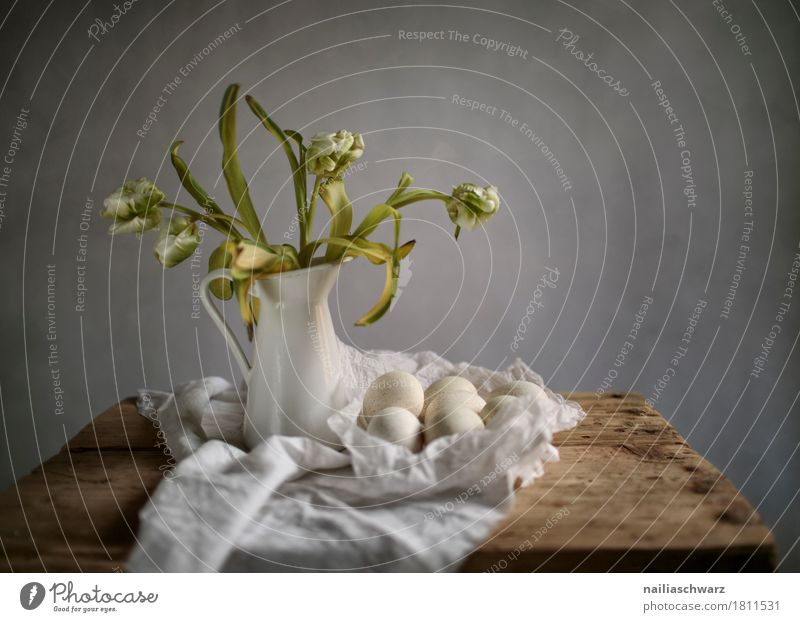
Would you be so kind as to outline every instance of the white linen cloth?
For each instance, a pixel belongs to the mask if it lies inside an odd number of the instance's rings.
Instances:
[[[542,379],[519,360],[505,370],[497,372],[464,363],[453,364],[430,351],[412,354],[383,351],[363,352],[341,344],[343,371],[351,402],[328,420],[346,448],[338,452],[306,437],[271,436],[249,452],[242,449],[242,424],[245,396],[224,379],[211,377],[182,384],[172,393],[141,390],[138,409],[158,426],[177,465],[165,477],[140,513],[141,523],[135,547],[126,565],[129,571],[451,571],[484,541],[511,507],[515,485],[528,485],[543,472],[545,461],[558,458],[551,441],[553,432],[573,427],[585,415],[578,405],[548,391],[545,407],[537,416],[528,410],[532,400],[527,398],[499,412],[485,430],[438,439],[416,454],[368,435],[356,422],[364,391],[377,376],[393,369],[413,373],[425,388],[442,376],[459,374],[473,382],[483,396],[510,381],[524,379],[543,386]]]

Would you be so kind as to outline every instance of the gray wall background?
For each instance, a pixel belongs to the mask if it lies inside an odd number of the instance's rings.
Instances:
[[[164,155],[177,136],[195,174],[229,206],[220,171],[221,150],[214,125],[224,87],[236,80],[285,126],[314,131],[347,128],[365,133],[367,168],[348,177],[350,193],[362,211],[378,201],[406,168],[420,185],[444,188],[473,177],[500,186],[504,208],[487,227],[453,241],[447,216],[437,204],[408,209],[402,237],[418,240],[407,283],[393,312],[370,329],[351,326],[381,290],[382,271],[360,262],[349,267],[332,301],[340,337],[362,348],[433,349],[449,357],[497,368],[519,354],[557,390],[595,390],[614,369],[613,390],[634,389],[654,397],[654,385],[667,371],[698,300],[707,302],[685,356],[654,404],[702,454],[723,470],[757,507],[779,538],[783,569],[800,570],[797,491],[800,483],[797,338],[800,327],[800,290],[783,297],[798,247],[799,19],[791,2],[726,1],[730,22],[709,2],[473,2],[470,7],[379,5],[369,2],[161,2],[139,0],[97,41],[86,34],[95,19],[111,21],[115,2],[4,4],[0,16],[0,152],[16,146],[3,187],[0,238],[2,257],[2,450],[0,482],[4,487],[48,456],[101,410],[143,386],[163,389],[203,374],[237,375],[222,339],[205,316],[192,320],[192,270],[188,263],[164,273],[152,257],[153,236],[110,238],[98,213],[103,198],[126,178],[150,176],[178,202],[189,203]],[[294,213],[284,158],[244,105],[240,111],[241,159],[271,238],[279,239]],[[684,128],[698,201],[688,206],[676,139],[651,84],[660,80]],[[743,191],[745,171],[752,170],[753,230],[730,317],[720,317],[735,272],[746,218]],[[630,91],[625,98],[606,85],[556,40],[563,27],[580,37],[575,44]],[[76,312],[80,226],[87,198],[94,202],[88,226],[85,310]],[[544,291],[516,353],[510,347],[546,268],[559,269],[557,286]],[[614,364],[644,297],[654,298],[632,350],[619,368]],[[143,139],[136,135],[164,89],[199,54],[201,59],[183,75]],[[525,122],[559,161],[572,184],[566,192],[541,149],[519,130]],[[476,34],[522,47],[525,58],[487,49],[471,39]],[[754,362],[775,323],[781,325],[759,378],[750,377]],[[445,31],[445,40],[401,41],[399,31]],[[454,94],[498,108],[494,115],[453,104]],[[57,368],[63,392],[63,415],[56,411],[53,378]],[[48,265],[55,277],[53,316],[48,319]],[[206,55],[203,48],[231,27],[234,34]],[[791,303],[782,322],[775,322],[782,301]],[[14,133],[19,113],[26,110],[26,127]],[[453,42],[448,31],[466,33],[469,41]],[[747,50],[740,49],[733,26],[746,38]],[[516,128],[500,116],[502,109],[520,122]],[[56,344],[58,363],[48,364],[51,344]]]

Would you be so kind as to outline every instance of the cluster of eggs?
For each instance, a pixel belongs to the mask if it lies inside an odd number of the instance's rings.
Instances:
[[[447,376],[435,382],[425,391],[413,375],[400,371],[393,371],[382,375],[371,384],[364,397],[361,416],[367,432],[388,442],[404,446],[414,452],[419,451],[423,444],[444,436],[463,433],[482,428],[491,421],[502,405],[526,395],[533,395],[538,399],[547,397],[544,391],[538,384],[525,381],[516,381],[492,392],[486,401],[480,397],[476,388],[470,381],[460,376]]]

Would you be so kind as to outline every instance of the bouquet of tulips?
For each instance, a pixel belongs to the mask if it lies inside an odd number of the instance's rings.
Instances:
[[[495,187],[464,183],[456,186],[450,194],[412,186],[413,178],[404,171],[395,189],[385,201],[374,206],[357,226],[353,227],[354,215],[342,175],[365,152],[362,135],[342,130],[335,133],[318,133],[307,143],[299,132],[280,128],[253,97],[246,95],[245,101],[269,133],[279,142],[290,164],[299,228],[299,246],[270,243],[262,228],[239,163],[236,135],[236,109],[239,87],[234,83],[225,92],[219,116],[219,132],[223,147],[222,169],[235,209],[227,214],[192,175],[179,153],[182,141],[176,141],[170,148],[171,160],[183,186],[201,210],[170,203],[152,181],[142,178],[127,182],[105,199],[102,215],[115,220],[108,232],[142,234],[149,230],[159,230],[154,250],[157,260],[165,267],[173,267],[191,256],[202,240],[197,225],[201,222],[222,234],[223,240],[209,256],[209,271],[226,267],[234,280],[219,279],[211,285],[212,294],[225,301],[235,296],[250,337],[258,317],[257,298],[247,295],[253,281],[284,271],[301,269],[327,262],[341,262],[345,257],[360,256],[377,265],[385,265],[386,281],[378,302],[355,323],[360,326],[370,325],[386,313],[396,292],[401,262],[411,251],[415,242],[400,243],[401,208],[420,201],[431,200],[442,201],[454,225],[456,238],[462,228],[473,229],[490,218],[499,209],[499,196]],[[327,236],[314,238],[315,210],[320,199],[327,206],[330,216]],[[384,220],[394,224],[393,246],[368,240],[370,236]],[[309,193],[308,177],[314,177]]]

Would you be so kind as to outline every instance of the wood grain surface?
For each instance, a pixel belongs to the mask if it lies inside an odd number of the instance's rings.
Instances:
[[[576,393],[566,396],[582,404],[588,415],[578,427],[555,436],[561,460],[547,464],[545,474],[532,486],[517,491],[512,512],[480,549],[462,562],[465,571],[773,571],[777,553],[773,537],[748,502],[720,472],[696,453],[662,416],[646,405],[641,395]],[[7,571],[124,571],[124,561],[135,541],[139,511],[169,466],[153,423],[137,413],[133,400],[127,400],[102,413],[75,436],[61,451],[0,495],[0,569]]]

